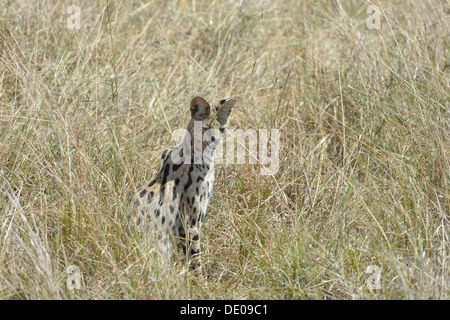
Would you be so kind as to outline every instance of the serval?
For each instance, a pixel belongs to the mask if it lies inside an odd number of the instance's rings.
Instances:
[[[214,152],[225,131],[229,115],[236,102],[235,98],[222,100],[216,105],[211,104],[201,97],[196,96],[190,103],[191,118],[188,124],[183,142],[179,145],[165,150],[162,154],[160,167],[156,175],[142,187],[138,189],[132,200],[135,207],[132,221],[137,226],[160,231],[159,242],[161,248],[170,255],[175,247],[180,245],[191,268],[200,272],[201,268],[199,259],[200,249],[201,230],[207,214],[207,208],[212,195],[215,177],[214,170]]]

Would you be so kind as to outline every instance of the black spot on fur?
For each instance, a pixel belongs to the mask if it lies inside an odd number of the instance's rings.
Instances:
[[[136,206],[140,206],[140,202],[139,199],[136,199],[135,204]]]
[[[155,211],[155,215],[157,218],[160,214],[160,211],[161,210],[157,209]]]
[[[145,189],[144,189],[139,193],[141,194],[139,194],[141,198],[146,194],[147,190]]]
[[[175,172],[180,168],[183,163],[179,163],[181,164],[173,164],[172,168],[173,172]]]
[[[204,180],[204,177],[202,176],[198,176],[196,182],[196,183],[200,183],[199,182]]]
[[[196,219],[193,219],[192,222],[192,226],[195,226],[196,222]]]
[[[148,193],[147,199],[147,203],[150,204],[152,201],[154,194],[154,192],[152,191]]]
[[[166,183],[167,179],[170,169],[170,164],[167,163],[164,168],[164,171],[162,180],[161,184],[162,188],[164,188]]]
[[[165,159],[168,149],[164,151],[161,157],[163,159]]]
[[[199,236],[198,235],[194,235],[192,239],[192,240],[197,241],[199,240]]]
[[[189,170],[188,177],[188,181],[187,181],[185,186],[184,187],[184,191],[187,191],[189,187],[190,187],[192,183],[191,172],[192,172],[194,168],[193,164],[191,164],[191,166]]]
[[[184,191],[186,192],[188,190],[192,183],[192,180],[190,176],[189,177],[189,178],[187,182],[184,187]]]
[[[148,185],[148,187],[152,187],[155,183],[155,180],[152,180]]]
[[[172,206],[170,206],[170,212],[173,213],[174,213],[174,207]]]
[[[162,216],[161,221],[162,224],[166,223],[165,222],[165,216]]]
[[[173,188],[173,199],[171,200],[175,200],[177,196],[177,193],[175,185]]]
[[[175,184],[178,185],[180,181],[180,179],[178,178],[175,179]],[[174,164],[174,166],[175,166],[175,165]]]

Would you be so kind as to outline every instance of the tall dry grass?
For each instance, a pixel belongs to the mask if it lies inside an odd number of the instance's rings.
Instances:
[[[69,1],[0,1],[0,299],[113,299],[172,298],[207,299],[448,299],[450,295],[449,272],[449,205],[450,5],[448,1],[311,1],[75,1],[81,10],[81,29],[71,31],[67,26]],[[156,171],[160,152],[172,144],[171,131],[185,126],[189,117],[188,103],[195,94],[214,100],[235,96],[241,99],[230,120],[232,128],[279,129],[281,133],[280,169],[273,177],[259,175],[259,165],[217,165],[215,193],[204,230],[203,252],[204,276],[198,278],[174,268],[165,268],[153,251],[144,249],[139,234],[127,233],[128,198]],[[381,30],[368,30],[366,9],[371,3],[382,7]],[[68,266],[78,267],[82,275],[81,290],[68,290]],[[380,267],[380,289],[370,289],[366,284],[368,266]]]

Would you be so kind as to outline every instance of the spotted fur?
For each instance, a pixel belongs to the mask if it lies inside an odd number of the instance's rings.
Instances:
[[[177,155],[182,156],[188,140],[184,140],[180,145],[166,150],[162,153],[160,169],[154,177],[136,192],[132,199],[135,208],[132,218],[133,223],[146,231],[148,227],[162,231],[160,242],[166,250],[172,252],[174,247],[180,246],[193,269],[200,269],[200,263],[198,258],[200,251],[201,231],[207,212],[207,208],[212,194],[214,183],[214,150],[221,138],[226,126],[229,115],[236,101],[233,99],[221,100],[216,107],[200,97],[194,97],[190,105],[191,118],[187,127],[187,134],[190,138],[190,146],[192,151],[190,157],[186,157],[184,162],[175,161]],[[202,126],[201,144],[203,158],[194,158],[194,145],[199,137],[194,136],[194,125],[195,121]]]

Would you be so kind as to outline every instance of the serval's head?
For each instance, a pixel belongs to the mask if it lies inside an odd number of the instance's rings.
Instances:
[[[208,148],[213,151],[219,143],[226,128],[228,118],[237,99],[227,99],[221,100],[217,105],[209,104],[204,98],[196,96],[198,97],[193,98],[190,104],[191,118],[188,126],[188,130],[193,138],[191,141],[194,142],[195,139],[202,139],[202,149]]]

